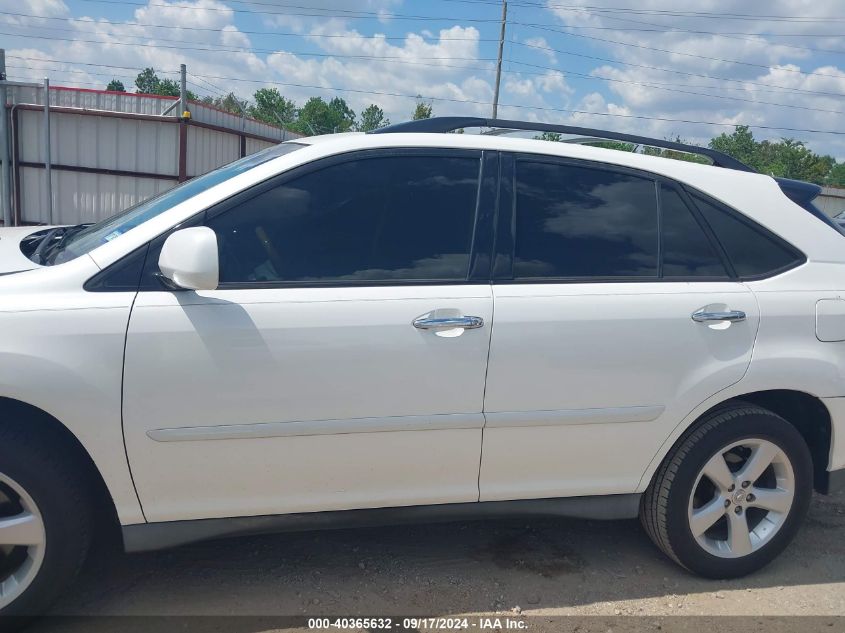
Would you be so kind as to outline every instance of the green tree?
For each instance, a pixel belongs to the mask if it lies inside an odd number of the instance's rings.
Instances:
[[[152,67],[146,68],[138,74],[135,81],[136,91],[143,94],[157,94],[156,90],[159,88],[160,80]]]
[[[773,175],[819,183],[823,183],[836,163],[834,157],[815,154],[807,148],[804,142],[786,138],[778,142],[763,141],[759,144],[763,156],[765,173],[769,173]]]
[[[342,98],[336,97],[327,103],[320,97],[311,97],[299,111],[296,122],[291,126],[294,130],[306,135],[314,135],[338,132],[347,132],[355,127],[355,114]]]
[[[711,140],[710,147],[723,152],[743,162],[759,172],[776,176],[796,179],[822,184],[829,181],[837,163],[833,157],[812,152],[803,141],[787,138],[776,141],[756,141],[748,126],[737,126],[732,134],[723,133]]]
[[[148,67],[138,74],[135,81],[136,92],[140,94],[149,94],[165,96],[180,96],[180,87],[177,81],[170,79],[160,79],[155,72],[153,68]],[[197,95],[191,91],[186,90],[187,98],[191,100],[197,100]]]
[[[358,128],[361,131],[366,132],[390,125],[389,121],[385,116],[383,110],[375,104],[371,104],[361,112],[361,119]]]
[[[343,98],[335,97],[329,103],[329,108],[335,123],[334,128],[336,132],[344,132],[352,130],[356,125],[356,114],[347,104]]]
[[[634,144],[617,141],[607,140],[609,141],[602,141],[590,143],[591,146],[627,152],[633,152],[636,147]]]
[[[272,125],[289,125],[296,119],[296,103],[282,96],[276,88],[261,88],[253,94],[254,103],[248,107],[249,116]]]
[[[433,107],[431,102],[427,102],[423,100],[421,94],[416,96],[417,101],[413,115],[413,120],[430,119],[433,115]]]
[[[123,82],[117,79],[112,79],[106,87],[106,91],[122,92],[126,92]]]
[[[534,136],[533,139],[538,140],[542,140],[554,142],[559,142],[562,138],[562,134],[555,132],[550,132],[546,131]]]
[[[643,154],[657,156],[678,160],[703,164],[710,164],[710,160],[702,155],[698,154],[656,147],[645,146]],[[674,139],[666,138],[665,140],[672,142],[689,145],[690,143],[677,135]]]
[[[723,133],[712,139],[709,143],[710,148],[723,152],[759,171],[761,166],[758,144],[748,126],[736,126],[735,130],[731,134]]]
[[[175,80],[169,79],[164,79],[159,81],[154,94],[165,96],[180,96],[180,86]]]
[[[244,113],[242,108],[248,112],[248,102],[240,100],[232,92],[222,97],[205,96],[199,100],[202,103],[233,114],[240,116]]]
[[[825,184],[838,187],[845,187],[845,162],[837,162],[831,169],[825,180]]]

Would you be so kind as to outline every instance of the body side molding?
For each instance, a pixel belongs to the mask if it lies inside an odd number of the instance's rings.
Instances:
[[[489,412],[485,413],[487,428],[546,426],[625,423],[632,422],[648,422],[656,419],[664,412],[665,406],[632,406],[630,407],[575,409],[507,412]]]
[[[398,431],[422,431],[481,428],[484,426],[484,415],[480,413],[474,414],[445,414],[346,419],[282,422],[274,422],[212,426],[182,427],[155,429],[147,431],[147,437],[158,442],[247,439],[359,433],[372,433]]]

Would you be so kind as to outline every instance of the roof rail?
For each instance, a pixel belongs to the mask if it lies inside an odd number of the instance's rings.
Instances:
[[[724,153],[708,148],[665,140],[624,133],[574,126],[512,120],[492,119],[477,117],[436,117],[399,123],[374,130],[369,134],[394,133],[446,133],[469,127],[482,127],[549,132],[594,137],[598,140],[612,140],[667,149],[704,156],[710,159],[714,166],[749,172],[755,172],[752,168]]]

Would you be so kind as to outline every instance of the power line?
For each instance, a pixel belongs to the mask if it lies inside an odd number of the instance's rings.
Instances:
[[[540,68],[544,70],[561,73],[561,76],[574,76],[585,79],[646,87],[676,93],[726,100],[794,109],[836,114],[845,114],[841,111],[802,105],[778,103],[725,95],[717,95],[680,89],[674,84],[667,86],[652,82],[642,82],[605,77],[598,75],[590,75],[570,70],[531,64],[524,62],[515,62],[521,65]],[[67,61],[9,56],[12,58],[38,62],[55,63],[80,63]],[[549,76],[549,72],[539,72],[507,70],[503,72],[521,75],[526,74],[545,76]],[[141,72],[141,68],[111,66],[100,64],[81,63],[85,65],[123,69]],[[77,71],[62,69],[43,69],[52,72],[73,72],[84,73],[87,71]],[[33,67],[17,67],[33,70],[41,70]],[[784,92],[777,92],[774,94],[784,94]],[[698,86],[706,88],[709,86]]]
[[[0,11],[0,15],[6,15],[47,20],[70,21],[93,26],[99,26],[105,24],[113,26],[174,29],[188,31],[221,33],[219,28],[166,25],[111,21],[103,19],[93,20],[88,19],[42,16]],[[258,31],[237,29],[239,33],[250,35],[269,35],[277,37],[284,36],[308,38],[339,38],[385,40],[391,41],[396,40],[405,41],[407,36],[364,35],[347,33],[343,34],[319,34],[272,31]],[[498,38],[448,37],[437,36],[437,41],[460,41],[497,42]],[[34,28],[80,33],[78,29],[42,26],[30,26]],[[150,37],[145,35],[130,35],[121,33],[120,36],[139,37]],[[182,40],[163,40],[167,41],[184,41]]]
[[[321,17],[341,17],[345,19],[390,19],[416,21],[433,21],[447,19],[459,19],[466,22],[487,23],[494,22],[498,23],[500,19],[471,18],[448,16],[427,16],[355,10],[334,9],[322,9],[300,5],[280,5],[276,2],[267,5],[278,7],[300,9],[311,11],[323,11],[323,13],[314,13],[259,11],[226,7],[202,7],[191,5],[167,4],[151,2],[142,2],[126,0],[81,0],[86,2],[151,7],[160,7],[170,9],[185,9],[193,11],[202,11],[244,13],[262,15]],[[357,14],[337,16],[336,13],[351,14]]]
[[[725,95],[717,95],[685,90],[678,88],[677,84],[665,85],[653,82],[642,82],[605,77],[598,75],[590,75],[570,70],[530,64],[526,62],[516,62],[522,65],[540,68],[548,72],[540,72],[505,70],[504,72],[520,75],[536,75],[548,77],[550,71],[560,73],[562,77],[573,76],[585,79],[646,87],[676,93],[750,103],[760,105],[767,105],[827,113],[844,114],[842,111],[791,104],[785,104]],[[9,56],[11,58],[37,62],[56,63],[77,63],[99,67],[117,68],[141,72],[141,68],[111,66],[100,64],[93,64],[67,61]],[[43,69],[52,72],[74,72],[83,74],[87,72],[62,69]],[[34,67],[18,67],[33,70],[42,70]],[[783,92],[775,92],[775,94],[786,94]],[[87,73],[94,75],[99,73]],[[697,86],[705,88],[709,86]]]
[[[754,104],[805,110],[825,113],[838,114],[845,114],[845,111],[832,110],[821,108],[791,104],[785,104],[731,96],[727,95],[717,95],[674,88],[667,87],[656,84],[628,80],[624,80],[580,73],[573,71],[566,71],[565,76],[572,75],[587,79],[595,79],[608,82],[630,85],[634,85],[668,91],[670,92],[697,96],[750,103]]]
[[[534,111],[555,112],[627,119],[678,123],[724,127],[734,127],[738,125],[746,125],[751,128],[774,131],[799,132],[818,134],[845,135],[845,131],[759,125],[755,124],[727,123],[686,119],[588,111],[565,108],[543,107],[511,103],[500,106]],[[426,100],[451,103],[479,105],[489,105],[487,101],[407,94],[383,91],[372,91],[349,88],[338,88],[314,85],[285,82],[278,82],[212,75],[202,75],[192,74],[193,77],[202,80],[212,79],[275,86],[301,88],[337,92],[343,92],[376,96],[386,96],[416,100],[421,97]],[[79,84],[97,86],[102,85],[91,82],[75,82]],[[17,77],[22,80],[27,78]],[[198,84],[192,84],[199,88]]]
[[[703,30],[681,29],[673,27],[668,30],[660,25],[642,21],[604,16],[612,19],[652,26],[655,28],[626,28],[610,26],[575,25],[564,25],[559,28],[569,29],[602,30],[642,32],[672,32],[710,35],[724,37],[738,35],[744,35],[758,37],[845,37],[845,34],[758,33],[746,32],[722,32]],[[112,21],[101,18],[95,20],[82,18],[48,16],[4,11],[0,11],[0,15],[66,22],[76,22],[93,26],[108,25],[130,27],[177,29],[183,31],[192,31],[220,33],[220,28],[156,24],[120,21]],[[337,34],[287,32],[275,31],[261,31],[238,29],[240,33],[251,35],[262,35],[316,38],[335,38],[405,40],[407,36],[366,35],[345,33]],[[773,45],[808,51],[845,54],[845,50],[825,49],[792,45],[780,43],[770,43]],[[497,38],[438,37],[438,41],[469,41],[496,42]],[[510,24],[538,28],[544,26],[548,30],[568,35],[568,31],[557,30],[546,25],[509,21]],[[470,2],[498,6],[494,3],[477,0],[438,0],[442,2]],[[514,4],[511,0],[511,6],[527,6],[529,5]],[[37,27],[41,28],[57,28],[55,27]]]
[[[680,29],[674,28],[669,31],[654,24],[640,21],[622,20],[652,26],[657,28],[623,28],[576,25],[567,25],[557,28],[539,24],[511,21],[511,24],[562,34],[631,46],[639,45],[576,34],[564,29],[589,29],[640,32],[671,32],[707,35],[742,41],[761,42],[760,38],[779,34],[762,34],[740,33],[736,35],[752,35],[756,37],[731,37],[735,34],[700,30]],[[220,33],[219,28],[166,25],[131,22],[120,22],[101,19],[96,20],[77,18],[46,16],[0,11],[0,15],[46,20],[75,22],[96,27],[105,24],[113,26],[165,29],[176,29],[182,31]],[[347,33],[333,34],[243,30],[239,29],[238,32],[249,35],[327,39],[351,39],[397,41],[407,41],[407,36],[364,35]],[[766,42],[767,45],[807,51],[845,55],[845,50],[826,49],[779,43]],[[498,42],[498,38],[483,38],[439,36],[435,39],[439,42],[450,41]],[[42,26],[33,28],[79,33],[79,29]],[[120,33],[122,37],[145,38],[148,35],[133,35]],[[748,65],[755,65],[735,60],[717,60]],[[695,56],[690,54],[671,51],[677,54]],[[180,42],[184,40],[162,40],[163,41]],[[761,69],[769,66],[757,64]],[[715,59],[707,57],[700,56],[704,59]]]
[[[417,64],[398,56],[366,55],[351,55],[347,54],[302,52],[260,48],[208,46],[203,47],[150,44],[69,38],[60,38],[52,36],[27,34],[26,37],[40,39],[87,43],[152,48],[165,48],[190,51],[245,54],[254,53],[320,57],[330,57],[354,59],[370,59],[380,61],[400,60],[396,63]],[[694,73],[688,73],[659,67],[616,60],[522,42],[512,41],[517,45],[595,60],[626,65],[727,81],[744,81],[716,77]],[[492,58],[449,57],[420,57],[416,59],[437,60],[486,61],[496,61]],[[844,76],[825,73],[807,72],[781,67],[778,69],[807,76],[820,76],[840,79]],[[730,62],[769,69],[772,67],[748,62],[707,57],[689,54],[690,56],[726,62]],[[638,45],[630,45],[640,48],[648,48],[674,54],[684,54],[678,52]],[[571,34],[572,36],[605,41],[611,41],[589,36]],[[168,42],[182,42],[182,40],[156,38],[157,41]],[[16,36],[21,34],[16,33],[0,32],[0,35]],[[747,82],[766,87],[782,87],[752,82]],[[144,37],[139,35],[129,37]]]
[[[519,6],[539,8],[578,10],[587,10],[604,13],[614,13],[676,17],[756,21],[780,21],[818,23],[838,22],[845,21],[845,16],[836,16],[814,17],[802,15],[786,15],[748,14],[721,12],[704,12],[652,9],[646,9],[631,7],[611,7],[592,5],[563,5],[551,3],[532,3],[523,1]]]
[[[682,34],[705,35],[738,41],[746,41],[765,44],[771,46],[822,53],[827,53],[845,55],[845,50],[802,46],[777,42],[770,42],[762,38],[772,37],[799,36],[798,34],[749,33],[737,32],[717,32],[704,30],[682,29],[675,27],[669,28],[647,22],[605,16],[609,18],[651,26],[654,28],[639,28],[607,26],[565,25],[557,28],[538,24],[514,22],[511,24],[568,35],[576,35],[570,31],[561,29],[577,29],[628,32],[639,32],[668,34],[677,33]],[[818,35],[818,37],[845,37],[845,35]],[[736,37],[743,35],[753,37]]]
[[[667,49],[658,48],[640,44],[625,42],[581,34],[571,33],[567,33],[569,36],[636,48],[712,61],[761,68],[769,70],[773,67],[768,65],[724,58],[706,56]],[[845,75],[839,75],[798,70],[779,66],[778,70],[794,73],[807,76],[814,76],[829,77],[841,79],[845,79]],[[554,48],[528,44],[523,42],[512,42],[515,44],[551,51],[564,53],[565,52]]]
[[[702,30],[682,29],[670,25],[625,18],[587,10],[581,7],[571,7],[571,11],[583,12],[590,16],[626,23],[655,27],[649,29],[593,26],[568,24],[561,27],[567,29],[590,29],[640,32],[683,33],[706,35],[739,41],[747,41],[760,43],[760,38],[785,36],[794,37],[838,37],[832,34],[791,34],[731,32],[718,32]],[[838,54],[845,54],[844,50],[802,46],[766,41],[766,45],[815,52]],[[573,35],[571,32],[553,28],[547,25],[523,24],[530,28],[538,28],[552,32]],[[522,4],[518,6],[531,6],[537,8],[547,8],[547,5]],[[738,35],[751,37],[733,37]]]
[[[523,2],[521,6],[540,8],[558,8],[580,10],[587,9],[598,12],[618,13],[641,15],[655,15],[673,17],[699,17],[734,20],[765,21],[782,21],[816,23],[824,23],[845,21],[845,17],[831,17],[817,18],[805,16],[765,15],[695,12],[638,9],[625,7],[606,7],[587,5],[562,5],[530,3]],[[86,2],[140,6],[155,6],[173,9],[186,9],[196,11],[234,12],[270,15],[298,15],[293,13],[236,9],[225,7],[205,7],[124,0],[82,0]],[[308,14],[317,17],[324,17],[332,13],[357,14],[348,18],[366,17],[392,19],[407,19],[440,20],[444,17],[419,16],[395,13],[340,9],[322,9],[322,14]],[[252,5],[294,9],[321,10],[314,7],[302,5],[281,4],[277,2],[259,2],[255,0],[234,0]],[[499,19],[474,19],[479,22],[499,22]],[[492,4],[478,2],[474,4]]]
[[[670,68],[624,61],[569,51],[554,49],[554,51],[565,55],[600,61],[608,63],[653,70],[686,76],[703,78],[707,79],[752,85],[764,87],[771,87],[810,94],[814,94],[838,97],[845,96],[840,93],[833,93],[821,91],[810,91],[786,86],[782,86],[747,80],[722,77],[700,73],[696,73],[689,71],[683,71]],[[535,66],[514,60],[508,60],[512,63]]]
[[[293,83],[267,81],[212,75],[195,75],[193,77],[230,81],[235,81],[268,85],[357,93],[362,94],[398,97],[416,99],[420,96],[426,100],[473,104],[478,105],[490,105],[487,101],[428,96],[376,91],[370,91],[348,88],[339,88]],[[641,115],[628,115],[613,113],[601,113],[564,108],[540,107],[518,104],[501,104],[502,107],[508,107],[532,110],[615,117],[621,118],[708,125],[726,127],[734,127],[742,123],[724,123],[660,117],[652,117]],[[845,135],[845,131],[806,129],[748,124],[750,128],[772,130]]]
[[[324,53],[285,52],[272,49],[266,49],[242,47],[231,47],[225,48],[216,45],[212,47],[168,46],[149,44],[95,40],[84,40],[73,38],[60,38],[36,35],[27,35],[34,38],[101,44],[166,48],[212,52],[259,53],[269,54],[276,53],[308,56],[339,57],[386,60],[392,58],[385,56],[359,56]],[[512,21],[513,24],[561,33],[574,37],[671,54],[765,69],[771,69],[770,65],[761,64],[731,59],[706,56],[609,39],[557,30],[546,26]],[[780,66],[779,70],[805,76],[818,76],[841,79],[843,75],[805,71]],[[512,44],[570,55],[579,54],[560,49],[512,40]],[[433,59],[476,61],[476,58],[459,58],[451,56],[446,58],[433,57],[420,59]],[[157,41],[166,42],[183,43],[183,40],[155,37]],[[75,32],[75,29],[64,29],[57,27],[33,27]],[[145,38],[145,35],[121,35],[125,37]],[[496,61],[491,58],[484,58],[477,61]],[[0,32],[0,34],[13,35],[17,34]],[[625,63],[612,60],[611,63]]]
[[[81,43],[87,43],[148,48],[183,50],[205,52],[230,53],[243,53],[281,54],[298,56],[330,57],[356,59],[368,59],[380,61],[399,60],[403,63],[415,63],[406,60],[400,56],[362,55],[354,55],[330,53],[321,53],[286,51],[279,50],[241,47],[234,47],[224,48],[220,46],[200,47],[189,46],[185,47],[157,44],[150,44],[70,38],[62,38],[45,35],[39,35],[11,33],[0,31],[0,35],[19,36],[30,38]],[[490,61],[495,61],[495,58],[475,58],[449,56],[445,57],[420,57],[416,59],[435,60]],[[179,42],[183,40],[170,40],[159,38],[154,38],[158,41],[166,41]]]

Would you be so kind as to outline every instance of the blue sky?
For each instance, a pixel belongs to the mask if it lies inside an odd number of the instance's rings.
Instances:
[[[436,114],[490,115],[501,10],[501,0],[237,0],[0,0],[0,29],[10,77],[25,79],[49,77],[54,84],[101,88],[114,76],[130,87],[139,69],[151,65],[164,77],[176,77],[180,62],[188,65],[190,88],[201,95],[233,92],[247,99],[257,87],[274,86],[301,105],[309,96],[343,96],[357,113],[372,102],[380,105],[394,122],[410,118],[416,93],[431,100]],[[775,0],[749,3],[704,0],[678,8],[679,3],[666,0],[510,0],[500,102],[501,117],[570,123],[702,142],[740,122],[752,125],[756,136],[764,138],[792,137],[807,141],[812,149],[845,159],[845,8],[836,1]]]

